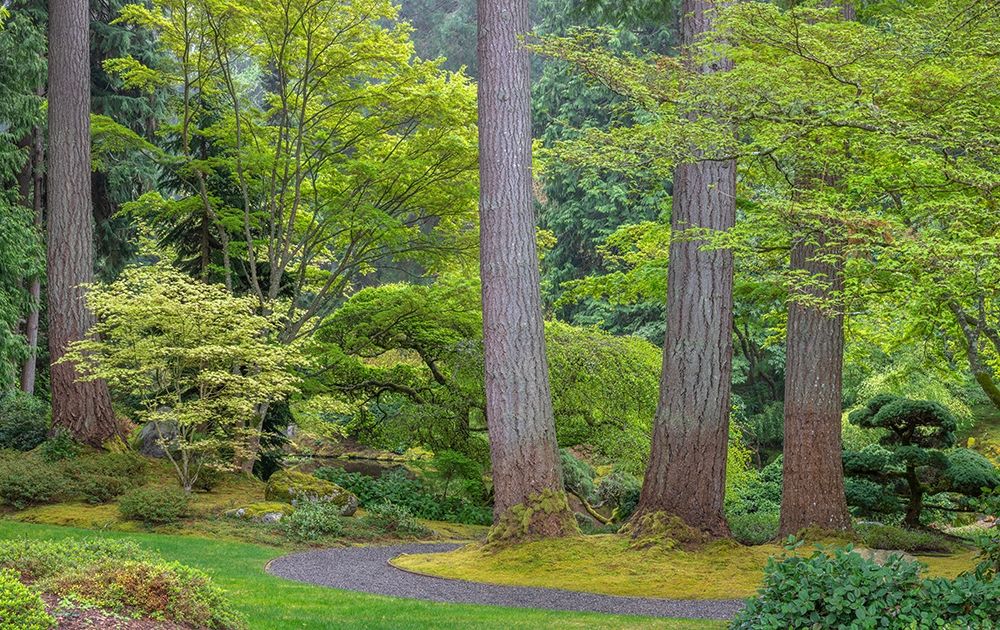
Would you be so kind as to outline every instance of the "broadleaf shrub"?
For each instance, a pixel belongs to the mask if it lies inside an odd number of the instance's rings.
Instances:
[[[43,602],[39,594],[20,582],[16,572],[8,569],[0,570],[0,628],[14,630],[47,630],[56,626],[56,620],[47,613]]]
[[[180,489],[156,488],[139,488],[131,491],[123,495],[119,502],[119,511],[125,519],[140,521],[147,524],[167,524],[176,522],[186,515],[190,497]]]
[[[48,406],[42,401],[28,394],[16,391],[11,393],[0,396],[0,449],[10,449],[22,451],[30,451],[45,441],[50,422],[50,414]]]
[[[39,448],[39,452],[44,460],[48,462],[55,462],[75,458],[79,456],[82,451],[82,446],[72,438],[68,432],[59,429],[55,435],[41,444]]]
[[[367,508],[387,502],[404,507],[415,517],[433,520],[456,522],[471,524],[488,525],[492,523],[492,506],[474,503],[463,497],[450,496],[443,500],[428,490],[420,480],[408,478],[404,471],[391,471],[376,479],[359,473],[352,473],[336,467],[323,467],[314,472],[315,476],[334,483],[349,490],[356,495],[361,506]]]
[[[850,546],[836,549],[820,548],[809,557],[789,555],[781,559],[770,558],[765,569],[764,583],[759,592],[733,620],[731,628],[741,630],[828,628],[990,628],[1000,623],[1000,580],[982,581],[972,574],[965,574],[954,580],[939,578],[924,580],[920,577],[920,565],[897,555],[890,555],[881,565],[857,553]]]

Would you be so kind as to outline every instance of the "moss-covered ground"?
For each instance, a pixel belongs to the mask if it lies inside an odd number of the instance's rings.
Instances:
[[[500,584],[549,587],[616,595],[692,599],[726,599],[752,596],[761,583],[764,567],[769,557],[781,555],[784,550],[779,545],[742,546],[730,541],[713,542],[696,550],[653,548],[636,548],[627,537],[615,535],[596,535],[556,540],[537,541],[501,548],[473,544],[445,554],[401,556],[392,563],[401,568],[437,576]],[[928,565],[927,574],[952,577],[975,565],[974,552],[970,550],[947,556],[917,557]]]
[[[292,582],[266,574],[263,569],[268,561],[285,552],[272,547],[202,537],[115,531],[96,531],[0,520],[0,538],[17,536],[51,539],[94,536],[133,540],[165,557],[206,571],[224,589],[235,606],[245,615],[252,630],[329,629],[345,630],[494,629],[579,629],[612,630],[651,629],[678,630],[721,629],[726,625],[719,622],[662,619],[434,603],[361,594]]]

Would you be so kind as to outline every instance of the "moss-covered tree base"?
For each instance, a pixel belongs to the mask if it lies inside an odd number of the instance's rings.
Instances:
[[[575,517],[569,507],[565,493],[548,490],[529,496],[524,503],[513,506],[500,516],[488,534],[487,541],[488,545],[505,545],[533,539],[579,535],[580,532]]]
[[[654,511],[638,515],[625,524],[619,532],[631,538],[630,549],[645,549],[654,548],[669,550],[680,548],[689,550],[698,548],[714,538],[710,534],[689,526],[678,516],[662,511]]]

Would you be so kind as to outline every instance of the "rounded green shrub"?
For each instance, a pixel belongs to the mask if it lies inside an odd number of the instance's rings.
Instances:
[[[1000,474],[995,466],[983,455],[975,451],[965,448],[957,448],[947,452],[947,467],[944,472],[944,476],[948,483],[949,490],[970,496],[978,496],[984,488],[988,490],[1000,486]]]
[[[150,524],[167,524],[176,522],[186,515],[190,498],[186,493],[179,489],[155,488],[139,488],[124,494],[119,501],[119,511],[124,518]]]
[[[65,479],[55,467],[23,456],[7,457],[0,459],[0,500],[18,509],[22,509],[31,505],[43,504],[55,500],[67,491],[68,487]]]
[[[28,394],[16,391],[11,393],[0,396],[0,449],[10,449],[22,451],[30,451],[45,441],[50,423],[50,412],[48,406],[42,401]]]
[[[614,518],[618,521],[625,521],[632,515],[638,502],[641,491],[641,482],[633,475],[623,470],[615,468],[611,473],[600,479],[596,489],[597,496],[602,504],[609,504],[614,506]]]
[[[333,504],[324,502],[310,502],[300,502],[293,512],[280,521],[281,529],[291,538],[302,541],[312,541],[324,536],[336,536],[342,534],[343,528],[339,507]]]
[[[732,534],[735,539],[744,545],[762,545],[777,538],[780,516],[778,512],[769,512],[759,511],[750,513],[737,514],[728,517],[728,522]]]
[[[38,450],[44,460],[48,462],[55,462],[75,458],[79,456],[82,451],[82,446],[72,438],[72,437],[67,431],[59,430],[55,435],[41,444]]]
[[[566,449],[560,449],[559,452],[564,486],[566,490],[585,500],[591,501],[595,495],[595,486],[594,481],[595,471],[588,463],[576,457]]]
[[[39,595],[28,587],[21,583],[16,572],[8,569],[0,570],[0,630],[47,630],[56,626],[56,620],[46,612],[44,603]]]

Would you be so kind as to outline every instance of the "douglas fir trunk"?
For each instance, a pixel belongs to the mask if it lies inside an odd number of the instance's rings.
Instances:
[[[85,0],[51,0],[49,7],[49,56],[48,121],[49,135],[47,199],[48,203],[47,255],[48,273],[48,329],[50,356],[54,362],[62,357],[69,344],[84,337],[95,320],[84,302],[82,285],[91,282],[93,261],[90,140],[89,3]],[[77,440],[97,446],[115,433],[116,427],[107,385],[104,381],[77,382],[74,366],[65,363],[52,365],[51,372],[53,426],[67,429]]]
[[[529,0],[480,0],[478,7],[479,40],[479,108],[481,260],[486,401],[495,499],[495,524],[493,538],[561,535],[577,530],[563,491],[548,377],[541,306],[532,183],[530,97],[530,69],[528,55],[519,38],[529,32]]]

